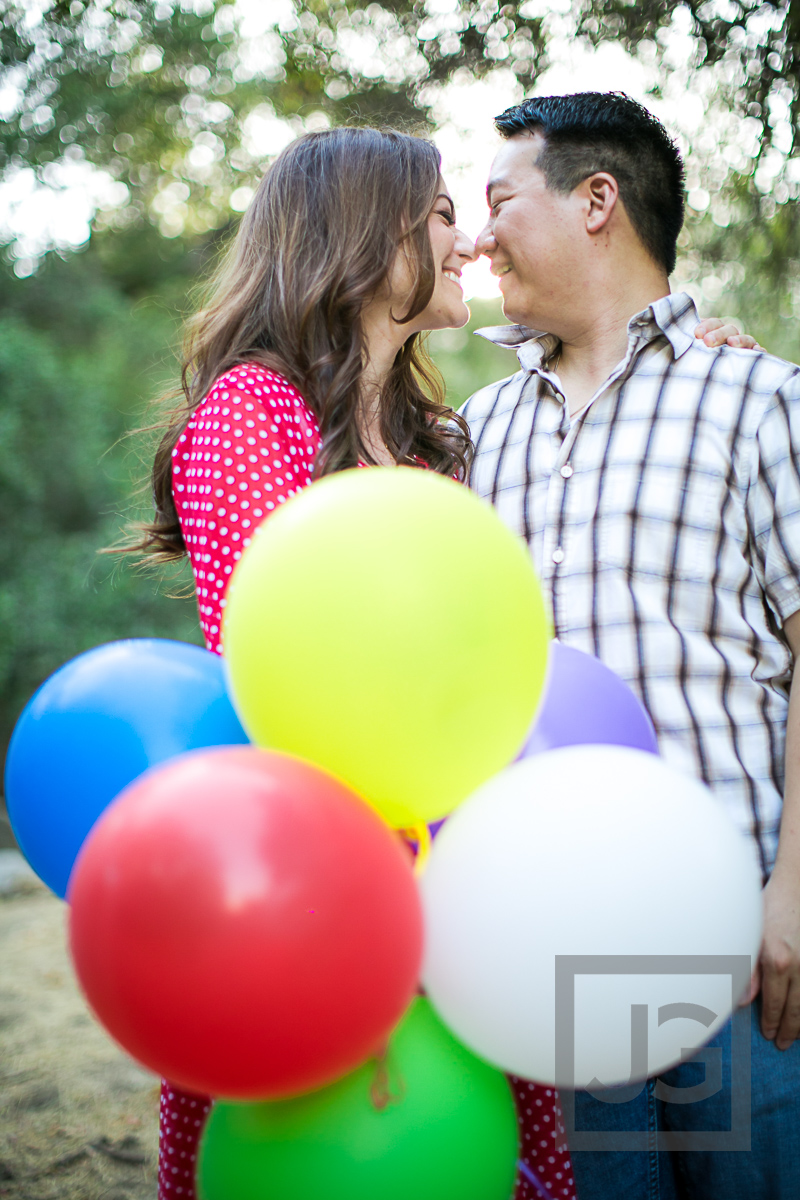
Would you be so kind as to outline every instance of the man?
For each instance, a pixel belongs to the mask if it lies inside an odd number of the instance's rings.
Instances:
[[[752,1098],[752,1150],[748,1153],[577,1153],[572,1157],[579,1200],[685,1196],[714,1200],[772,1200],[800,1196],[800,964],[800,683],[792,689],[792,666],[800,648],[800,369],[761,352],[709,347],[692,335],[698,318],[689,296],[668,290],[683,216],[683,166],[677,150],[655,117],[620,93],[529,99],[496,119],[505,143],[494,162],[487,192],[491,215],[476,244],[500,279],[505,313],[516,325],[482,332],[493,340],[518,347],[520,372],[473,395],[463,408],[477,449],[471,485],[495,504],[507,524],[527,540],[551,605],[557,637],[600,657],[636,690],[653,718],[665,760],[708,783],[751,842],[765,878],[765,928],[760,959],[753,981]],[[626,1105],[577,1096],[583,1129],[709,1127],[706,1106],[663,1104],[651,1085]],[[669,1073],[674,1086],[698,1082],[696,1064]],[[669,904],[668,882],[658,881],[642,903]]]

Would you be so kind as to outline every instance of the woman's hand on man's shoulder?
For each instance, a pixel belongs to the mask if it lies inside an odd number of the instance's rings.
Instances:
[[[695,338],[702,340],[707,347],[715,348],[726,344],[734,348],[758,350],[763,349],[752,336],[741,332],[734,322],[726,322],[719,318],[706,318],[699,323],[695,330]]]

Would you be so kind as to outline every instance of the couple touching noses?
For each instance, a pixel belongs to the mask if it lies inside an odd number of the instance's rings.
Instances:
[[[414,284],[411,265],[399,254],[389,277],[387,293],[366,306],[363,317],[375,379],[383,378],[405,340],[413,333],[464,326],[470,318],[459,284],[463,267],[485,254],[490,260],[502,292],[504,316],[533,330],[546,329],[561,339],[560,379],[569,392],[571,412],[583,406],[625,351],[622,331],[630,314],[669,292],[668,270],[651,256],[627,214],[616,177],[606,172],[594,172],[565,194],[553,189],[539,162],[547,145],[540,130],[514,130],[494,161],[486,191],[490,216],[474,243],[457,227],[455,207],[443,179],[427,224],[431,253],[438,270],[432,299],[420,314],[399,324],[394,309],[398,297],[411,294]],[[707,346],[756,347],[755,339],[714,318],[698,323],[695,333]],[[378,441],[374,446],[377,461],[395,464]]]
[[[461,291],[460,278],[464,266],[485,254],[501,284],[504,316],[534,330],[544,329],[560,338],[559,377],[570,398],[571,412],[583,406],[623,354],[628,316],[669,292],[669,272],[674,266],[675,253],[673,244],[669,269],[655,258],[628,216],[617,179],[607,171],[594,171],[566,193],[554,188],[540,161],[548,145],[540,129],[509,129],[508,141],[495,158],[486,191],[490,217],[474,243],[456,224],[455,206],[442,177],[426,227],[437,278],[430,301],[421,312],[399,319],[395,308],[413,293],[416,283],[413,266],[402,253],[397,256],[382,293],[365,306],[362,316],[369,355],[368,377],[374,382],[365,424],[374,461],[391,466],[396,461],[379,437],[380,385],[407,339],[415,333],[464,326],[470,315]],[[707,346],[756,347],[755,339],[714,318],[698,323],[694,332]],[[674,227],[656,238],[659,243],[676,237],[681,227]],[[675,163],[675,180],[682,189],[682,169]],[[508,115],[497,119],[501,132],[509,123]]]
[[[306,135],[283,151],[267,171],[186,341],[182,400],[167,421],[153,470],[154,516],[133,548],[165,558],[190,557],[206,646],[219,653],[226,584],[256,525],[311,480],[360,463],[421,466],[461,479],[496,506],[501,517],[529,546],[561,640],[598,656],[631,685],[649,710],[666,760],[708,783],[752,847],[765,881],[765,934],[752,989],[752,1149],[742,1154],[690,1151],[576,1152],[560,1150],[558,1100],[549,1089],[515,1080],[522,1138],[516,1200],[543,1196],[645,1200],[719,1196],[757,1200],[800,1195],[800,865],[800,690],[791,686],[800,640],[800,369],[766,354],[731,327],[700,325],[691,298],[668,288],[684,213],[684,164],[666,131],[645,109],[620,93],[526,99],[495,122],[504,140],[488,180],[489,217],[474,246],[459,229],[434,146],[420,139],[363,128]],[[491,259],[511,324],[479,332],[518,353],[520,370],[476,393],[454,414],[419,340],[425,330],[463,326],[469,318],[459,283],[462,267],[481,252]],[[576,1096],[580,1129],[684,1132],[725,1128],[733,1102],[726,1086],[700,1104],[666,1104],[650,1085],[625,1105]],[[162,1093],[159,1199],[194,1197],[194,1156],[207,1098],[189,1096],[165,1081]],[[657,895],[631,897],[632,904],[669,903],[668,881],[656,881]],[[691,1061],[669,1072],[673,1088],[696,1082]],[[730,1026],[714,1040],[730,1055]]]

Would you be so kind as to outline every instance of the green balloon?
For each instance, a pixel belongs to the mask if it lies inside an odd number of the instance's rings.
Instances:
[[[200,1145],[198,1172],[199,1195],[208,1200],[409,1200],[509,1200],[514,1186],[518,1148],[517,1120],[513,1098],[505,1075],[473,1055],[448,1032],[424,998],[416,998],[392,1037],[384,1065],[372,1061],[327,1088],[289,1100],[255,1104],[215,1103]]]

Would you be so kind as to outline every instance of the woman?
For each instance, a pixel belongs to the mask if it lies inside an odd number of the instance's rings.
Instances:
[[[453,203],[441,178],[439,154],[431,143],[402,134],[365,129],[341,129],[303,136],[281,153],[266,173],[211,290],[209,301],[190,329],[182,378],[184,401],[172,415],[155,459],[153,482],[156,513],[136,548],[168,560],[189,555],[196,583],[201,623],[208,648],[221,653],[222,613],[228,581],[256,526],[284,501],[315,478],[356,465],[403,463],[467,480],[472,447],[465,421],[444,405],[441,381],[420,347],[419,335],[426,330],[463,326],[469,318],[459,282],[462,267],[474,258],[474,245],[456,227]],[[516,1200],[543,1194],[574,1197],[568,1155],[557,1149],[558,1099],[552,1090],[515,1080],[523,1151]],[[158,1199],[193,1200],[196,1146],[210,1102],[163,1083]]]

